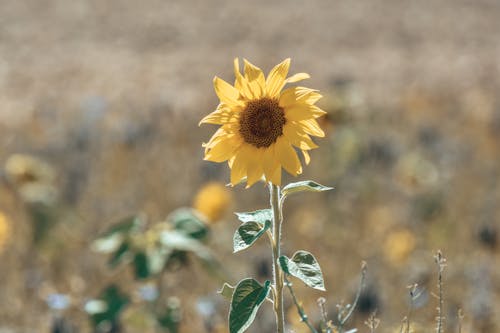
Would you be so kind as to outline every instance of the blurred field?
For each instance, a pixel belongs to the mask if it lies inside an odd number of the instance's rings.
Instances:
[[[229,182],[227,166],[204,162],[201,143],[208,140],[215,127],[197,125],[200,119],[215,108],[217,101],[211,82],[215,74],[231,82],[233,57],[245,57],[266,71],[286,57],[292,57],[292,72],[308,72],[313,77],[306,85],[319,89],[326,97],[318,103],[329,113],[321,124],[328,133],[311,156],[313,160],[300,179],[312,179],[336,189],[328,194],[302,194],[289,199],[285,207],[284,250],[305,249],[314,253],[322,266],[328,292],[319,294],[295,284],[312,320],[320,318],[315,299],[324,295],[332,318],[338,302],[351,302],[356,292],[361,260],[368,263],[367,285],[351,326],[367,332],[363,323],[374,309],[381,320],[379,332],[397,332],[408,307],[408,286],[416,282],[425,289],[414,311],[415,332],[431,332],[434,327],[436,278],[433,253],[440,248],[449,261],[445,274],[445,309],[447,333],[457,331],[457,309],[464,310],[463,332],[500,332],[500,256],[498,247],[500,184],[500,2],[490,0],[396,1],[233,1],[6,1],[2,2],[0,14],[0,163],[3,169],[10,155],[20,153],[35,156],[53,168],[53,176],[45,176],[57,203],[57,223],[41,246],[32,245],[32,228],[24,201],[4,171],[0,191],[0,210],[8,227],[0,228],[0,332],[50,332],[52,314],[44,299],[55,292],[71,295],[71,307],[63,314],[84,332],[89,330],[82,304],[113,278],[125,286],[132,286],[130,272],[111,273],[106,267],[106,258],[89,250],[90,242],[111,223],[131,213],[144,212],[154,223],[178,207],[192,205],[199,188],[208,181]],[[240,187],[229,189],[233,201],[221,222],[213,225],[209,245],[232,273],[233,283],[249,274],[264,280],[271,270],[265,243],[233,256],[231,239],[238,222],[231,212],[263,208],[269,203],[265,187],[257,185],[248,190]],[[207,275],[194,259],[189,266],[167,276],[164,282],[167,295],[179,297],[184,309],[181,332],[209,332],[201,308],[207,304],[217,309],[211,320],[225,328],[227,304],[216,292],[223,282]],[[272,314],[261,311],[252,332],[273,332]],[[149,327],[129,314],[127,332],[150,331]],[[289,299],[287,303],[296,332],[304,332]]]

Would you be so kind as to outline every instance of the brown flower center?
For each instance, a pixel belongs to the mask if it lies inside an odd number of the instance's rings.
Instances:
[[[283,127],[286,122],[284,111],[279,105],[277,99],[263,98],[262,99],[254,100],[248,102],[240,117],[239,123],[240,127],[239,131],[245,142],[253,145],[258,148],[267,147],[276,142],[277,138],[283,134]]]

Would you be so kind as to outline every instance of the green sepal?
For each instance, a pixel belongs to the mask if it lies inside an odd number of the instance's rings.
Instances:
[[[236,287],[232,296],[229,318],[229,327],[230,333],[242,333],[251,325],[261,304],[265,301],[270,288],[270,281],[266,281],[263,286],[256,280],[248,277],[247,279],[241,280]]]
[[[282,200],[289,195],[294,193],[307,191],[305,192],[319,192],[331,190],[334,188],[325,186],[310,180],[305,180],[307,181],[302,181],[291,183],[287,185],[283,188],[281,192]]]
[[[271,223],[268,219],[264,223],[254,222],[246,222],[241,225],[234,234],[233,239],[233,247],[234,253],[238,252],[245,249],[249,247],[258,239],[271,227]]]
[[[304,282],[308,286],[315,289],[325,291],[323,276],[319,264],[313,255],[306,251],[300,250],[295,253],[291,259],[285,256],[281,256],[279,259],[279,263],[284,272],[297,278]]]
[[[250,212],[237,212],[235,213],[240,221],[245,223],[250,222],[257,222],[263,224],[267,221],[271,222],[273,218],[273,214],[271,209],[261,209],[263,210],[258,210]]]

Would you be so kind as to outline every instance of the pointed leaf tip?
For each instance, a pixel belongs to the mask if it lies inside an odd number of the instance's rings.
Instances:
[[[308,286],[318,290],[325,291],[323,276],[319,264],[313,255],[306,251],[300,250],[295,253],[291,259],[285,256],[281,256],[279,259],[279,263],[284,272],[297,278],[304,282]]]
[[[322,185],[316,182],[309,180],[305,180],[307,181],[302,181],[291,183],[285,186],[282,191],[282,198],[284,198],[291,194],[299,192],[319,192],[326,191],[334,189],[333,187],[330,187]]]
[[[232,296],[229,318],[229,327],[230,333],[243,333],[252,323],[260,306],[265,300],[270,288],[270,281],[266,281],[263,286],[256,280],[248,277],[247,279],[241,280],[236,287]]]

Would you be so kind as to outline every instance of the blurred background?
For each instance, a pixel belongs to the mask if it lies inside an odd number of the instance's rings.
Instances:
[[[398,332],[410,304],[408,285],[419,283],[419,296],[413,300],[412,322],[413,332],[428,332],[435,327],[437,269],[433,256],[441,248],[448,262],[444,276],[446,331],[455,332],[461,324],[464,332],[498,332],[500,328],[500,259],[498,247],[500,187],[500,2],[491,0],[401,1],[397,0],[349,1],[310,0],[246,1],[198,0],[180,1],[3,1],[0,13],[0,159],[2,178],[0,189],[0,332],[88,332],[94,330],[84,307],[112,281],[131,296],[151,285],[147,277],[137,283],[128,267],[109,269],[106,256],[91,250],[94,239],[123,217],[141,212],[152,226],[178,207],[194,207],[203,213],[210,234],[204,243],[222,263],[231,284],[250,274],[262,282],[270,276],[269,248],[263,240],[244,252],[232,255],[232,234],[239,224],[232,212],[265,208],[269,201],[265,186],[225,188],[229,175],[227,165],[204,162],[201,143],[208,140],[216,126],[198,126],[198,121],[219,103],[211,85],[214,74],[232,82],[233,57],[247,58],[266,72],[285,58],[292,57],[291,72],[308,72],[312,78],[303,84],[321,91],[324,97],[318,104],[329,113],[320,122],[327,134],[311,154],[312,162],[298,180],[312,179],[336,189],[326,194],[297,194],[285,204],[284,251],[290,255],[300,248],[314,253],[323,270],[327,292],[310,291],[297,280],[295,287],[313,323],[321,318],[316,299],[325,296],[329,316],[335,320],[338,304],[351,303],[356,293],[362,260],[368,263],[365,287],[349,326],[367,332],[364,322],[376,309],[380,332]],[[166,300],[181,304],[180,332],[226,332],[228,302],[215,292],[222,286],[222,279],[210,273],[193,257],[186,264],[165,273],[159,285]],[[120,311],[121,332],[153,332],[158,329],[150,322],[136,297]],[[272,332],[274,328],[270,305],[265,305],[250,332]],[[288,322],[295,332],[306,332],[289,298],[286,302]],[[465,316],[460,324],[457,313],[461,308]]]

